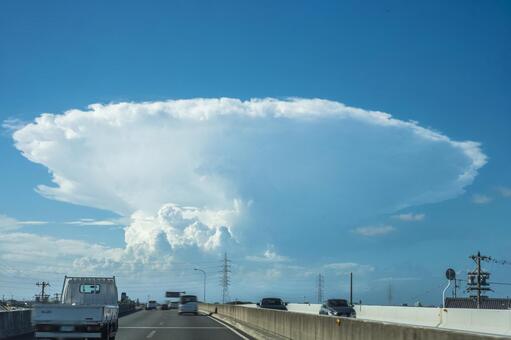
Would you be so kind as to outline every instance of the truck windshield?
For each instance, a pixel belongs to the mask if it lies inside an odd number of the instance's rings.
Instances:
[[[192,295],[185,295],[180,297],[180,302],[181,304],[185,304],[189,302],[197,302],[197,297]]]
[[[81,284],[79,290],[80,292],[86,294],[99,294],[100,292],[100,285],[98,284]]]

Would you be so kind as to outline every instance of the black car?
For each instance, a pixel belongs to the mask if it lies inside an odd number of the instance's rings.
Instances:
[[[347,301],[343,299],[328,299],[321,307],[319,313],[321,315],[343,316],[346,317],[356,317],[356,313],[353,307],[349,305]]]
[[[168,310],[169,309],[169,305],[167,304],[162,304],[161,306],[161,310]]]
[[[282,299],[278,298],[263,298],[260,303],[256,304],[261,308],[278,310],[282,310],[287,311],[287,303],[283,302]]]

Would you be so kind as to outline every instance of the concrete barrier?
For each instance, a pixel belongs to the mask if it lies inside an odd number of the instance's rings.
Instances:
[[[475,340],[498,339],[508,339],[508,337],[470,333],[452,330],[447,330],[430,327],[408,325],[375,321],[314,315],[310,314],[280,311],[229,305],[200,304],[201,310],[218,314],[240,324],[271,336],[261,338],[271,338],[305,340],[311,339],[316,340],[339,339],[344,340],[406,340],[410,339],[419,340]]]
[[[31,310],[27,309],[28,310],[6,311],[0,311],[0,339],[4,339],[9,337],[30,333],[34,330],[33,329],[31,323]]]

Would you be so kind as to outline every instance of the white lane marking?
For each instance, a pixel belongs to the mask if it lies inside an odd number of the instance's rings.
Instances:
[[[226,327],[212,326],[200,326],[196,327],[192,326],[150,326],[152,327],[146,326],[122,326],[118,328],[121,329],[222,329]]]
[[[156,332],[154,329],[153,331],[152,331],[148,334],[146,338],[152,338]]]
[[[237,335],[241,338],[245,340],[251,340],[245,336],[232,327],[225,323],[219,320],[208,315],[207,315],[209,318],[215,321],[220,324],[221,324]]]

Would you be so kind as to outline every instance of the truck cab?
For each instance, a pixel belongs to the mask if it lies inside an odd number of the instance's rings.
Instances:
[[[64,279],[61,303],[57,304],[36,304],[32,312],[32,322],[35,327],[35,339],[50,338],[62,338],[115,339],[118,326],[118,295],[115,277],[66,277]]]

